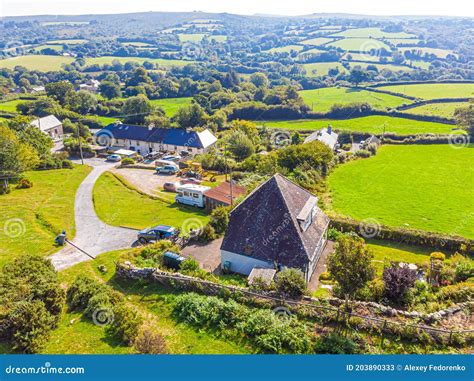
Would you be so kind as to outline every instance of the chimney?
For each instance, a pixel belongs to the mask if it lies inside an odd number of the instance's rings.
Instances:
[[[332,132],[332,128],[331,124],[328,124],[327,131],[328,134],[331,134]]]
[[[156,126],[152,123],[148,125],[148,130],[150,131]]]

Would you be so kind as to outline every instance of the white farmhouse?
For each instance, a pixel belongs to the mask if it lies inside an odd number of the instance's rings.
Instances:
[[[36,119],[31,122],[31,126],[37,127],[42,131],[50,136],[53,140],[57,140],[62,138],[63,134],[63,129],[62,122],[53,115],[48,115],[48,116]]]

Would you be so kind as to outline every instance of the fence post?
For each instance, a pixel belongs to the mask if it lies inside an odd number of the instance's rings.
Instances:
[[[384,345],[385,331],[387,323],[387,320],[384,320],[381,331],[381,347],[382,351],[384,349]]]

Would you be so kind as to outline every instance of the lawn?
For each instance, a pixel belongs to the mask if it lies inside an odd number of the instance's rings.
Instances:
[[[347,71],[340,62],[321,62],[319,63],[308,63],[302,65],[306,71],[306,77],[316,77],[323,76],[328,74],[329,70],[337,68],[341,74]]]
[[[105,173],[98,180],[94,188],[94,201],[97,214],[103,221],[111,225],[118,226],[125,226],[140,229],[159,224],[170,225],[180,229],[186,234],[189,225],[198,224],[204,225],[210,219],[203,210],[196,208],[183,206],[176,204],[168,204],[162,201],[153,199],[126,187],[115,177],[109,173]]]
[[[406,110],[404,112],[411,114],[424,115],[439,116],[449,118],[454,118],[454,111],[458,108],[470,106],[468,102],[449,102],[447,103],[438,103],[428,104]]]
[[[301,41],[301,44],[306,45],[308,45],[321,46],[333,41],[335,40],[331,38],[322,37],[318,37],[316,38],[309,39],[307,40]]]
[[[369,27],[367,28],[362,28],[348,29],[335,34],[333,36],[341,37],[358,38],[366,37],[379,38],[411,38],[416,36],[409,34],[405,32],[387,32],[383,31],[379,28],[375,27]]]
[[[335,211],[359,220],[371,218],[385,225],[420,229],[424,230],[458,235],[474,239],[474,154],[474,144],[462,148],[456,148],[449,145],[424,145],[382,146],[375,157],[354,161],[341,165],[330,175],[328,180],[332,199],[332,207]]]
[[[181,98],[169,98],[152,100],[151,102],[154,106],[161,107],[166,113],[170,117],[176,114],[179,108],[190,105],[193,97],[183,97]]]
[[[418,121],[409,119],[385,116],[370,116],[343,120],[323,119],[304,119],[284,121],[269,121],[265,122],[265,127],[300,131],[307,130],[318,130],[330,124],[336,129],[342,131],[348,131],[363,132],[380,135],[384,133],[384,127],[386,133],[394,133],[398,135],[406,135],[430,133],[445,134],[457,134],[463,132],[452,125],[432,122]]]
[[[51,49],[59,52],[63,50],[63,46],[62,45],[46,44],[44,45],[35,46],[33,50],[36,52],[39,52],[44,49]]]
[[[22,103],[26,102],[23,100],[17,99],[9,101],[0,103],[0,111],[5,112],[12,113],[16,113],[17,111],[16,106],[21,103]]]
[[[33,188],[20,190],[12,188],[11,194],[0,196],[0,228],[4,231],[0,231],[0,235],[2,243],[0,247],[0,265],[20,254],[40,254],[45,255],[50,254],[58,250],[54,243],[55,235],[63,229],[67,231],[69,237],[74,236],[74,204],[75,192],[82,181],[90,171],[90,167],[76,165],[74,169],[40,171],[28,172],[24,176],[33,182]]]
[[[330,46],[343,49],[343,50],[350,51],[369,52],[372,50],[379,50],[383,48],[390,52],[391,48],[388,45],[381,41],[375,39],[367,38],[344,38],[346,39],[337,40],[326,45]]]
[[[59,56],[39,55],[25,55],[23,56],[13,57],[1,60],[0,61],[0,68],[5,68],[12,69],[16,66],[23,66],[30,70],[47,71],[51,71],[60,70],[63,65],[72,63],[75,59],[72,57]]]
[[[412,103],[408,100],[400,97],[368,91],[368,90],[353,89],[341,87],[331,87],[327,88],[323,88],[310,90],[304,90],[299,92],[306,104],[311,107],[314,112],[328,112],[334,104],[346,104],[356,102],[366,102],[372,105],[373,108],[384,110],[388,108],[394,108],[406,103]]]
[[[288,45],[286,46],[273,48],[263,52],[272,53],[280,53],[285,52],[289,53],[292,51],[300,52],[304,47],[301,45]]]
[[[149,286],[140,282],[125,282],[116,279],[114,262],[127,250],[121,250],[100,255],[96,260],[81,263],[59,273],[61,283],[66,287],[71,284],[78,275],[86,274],[100,281],[107,283],[125,296],[129,305],[133,305],[134,309],[140,313],[153,328],[165,337],[169,352],[175,354],[217,354],[221,353],[230,354],[246,353],[250,350],[244,346],[231,342],[225,338],[218,337],[208,332],[200,332],[187,325],[179,323],[172,317],[172,309],[176,293],[158,286]],[[60,322],[58,328],[52,332],[51,339],[41,353],[56,354],[125,354],[134,352],[133,348],[127,347],[105,334],[106,327],[98,327],[78,313],[65,313]],[[97,270],[100,265],[105,265],[108,271],[104,274]]]
[[[101,56],[103,57],[86,58],[86,65],[100,64],[98,65],[111,64],[115,59],[123,64],[127,62],[136,62],[141,64],[144,62],[151,62],[164,67],[180,66],[184,66],[193,63],[194,61],[179,60],[171,59],[146,58],[136,57],[127,57],[105,56]]]
[[[428,84],[421,84],[399,85],[377,87],[378,89],[407,95],[423,99],[452,98],[474,97],[474,83],[432,83]]]

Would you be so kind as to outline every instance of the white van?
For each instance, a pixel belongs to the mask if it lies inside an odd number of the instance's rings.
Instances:
[[[203,208],[205,206],[205,202],[204,193],[211,188],[209,187],[192,184],[188,184],[186,185],[182,185],[177,188],[177,194],[175,198],[175,201],[182,204],[194,206]]]

